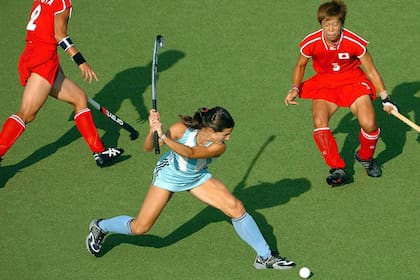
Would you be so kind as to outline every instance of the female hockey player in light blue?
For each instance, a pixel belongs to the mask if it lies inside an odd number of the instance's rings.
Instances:
[[[144,151],[154,151],[154,131],[158,133],[160,145],[166,145],[170,150],[159,159],[155,168],[151,185],[137,217],[123,216],[118,216],[108,219],[94,219],[89,226],[89,233],[86,239],[86,245],[89,252],[96,256],[99,255],[105,235],[109,233],[116,233],[130,235],[140,235],[149,231],[171,197],[176,192],[187,191],[204,203],[218,209],[231,218],[234,229],[241,238],[254,249],[257,254],[254,264],[255,269],[285,269],[294,267],[295,263],[272,252],[254,220],[246,211],[241,201],[236,198],[222,182],[214,178],[208,170],[207,165],[224,153],[226,149],[225,141],[229,139],[234,127],[234,121],[228,111],[221,107],[216,107],[209,109],[203,107],[192,116],[179,116],[182,120],[172,125],[164,134],[158,111],[150,110],[149,121],[150,130],[144,141]]]

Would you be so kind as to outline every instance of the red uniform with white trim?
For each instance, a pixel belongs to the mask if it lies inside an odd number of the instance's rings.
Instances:
[[[22,86],[26,85],[27,80],[32,72],[34,72],[45,78],[52,86],[54,82],[59,65],[59,58],[57,52],[57,42],[55,38],[54,25],[54,16],[65,11],[67,9],[71,9],[72,5],[71,0],[34,0],[26,28],[27,33],[26,38],[26,46],[19,60],[18,69]]]
[[[24,131],[28,122],[32,121],[47,97],[51,95],[60,100],[70,103],[75,108],[74,120],[78,130],[88,145],[98,166],[103,167],[122,154],[123,150],[119,148],[105,148],[95,126],[90,110],[84,98],[87,95],[70,80],[66,78],[60,67],[57,46],[59,45],[67,52],[71,47],[75,53],[69,53],[82,72],[83,77],[96,77],[96,75],[80,53],[76,49],[70,38],[66,33],[68,21],[72,10],[71,0],[34,0],[26,27],[26,46],[19,60],[18,67],[21,83],[25,88],[21,108],[25,108],[7,119],[0,132],[0,161]],[[72,94],[75,98],[68,98]],[[51,87],[47,87],[47,81]],[[88,71],[87,76],[83,75]]]
[[[336,46],[328,46],[324,38],[322,29],[308,35],[300,42],[300,51],[303,56],[312,59],[313,68],[317,74],[302,83],[300,91],[300,97],[310,99],[323,99],[334,103],[343,107],[349,107],[359,96],[366,95],[371,95],[372,99],[376,99],[376,92],[372,84],[360,67],[360,59],[366,52],[367,41],[361,37],[345,28],[343,28],[340,38]]]

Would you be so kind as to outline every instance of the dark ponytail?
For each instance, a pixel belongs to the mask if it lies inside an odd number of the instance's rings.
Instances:
[[[188,128],[193,129],[200,129],[204,127],[212,128],[216,132],[220,132],[227,128],[234,128],[234,121],[232,117],[228,111],[220,106],[216,106],[216,107],[209,109],[205,107],[200,108],[199,110],[194,113],[193,117],[181,115],[179,116],[183,122]]]

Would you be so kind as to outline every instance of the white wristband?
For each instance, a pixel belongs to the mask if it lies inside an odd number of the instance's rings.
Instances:
[[[387,98],[389,96],[386,90],[384,90],[380,92],[379,95],[380,96],[382,100]]]
[[[288,91],[290,92],[294,90],[296,90],[299,94],[299,87],[295,86],[294,86]]]

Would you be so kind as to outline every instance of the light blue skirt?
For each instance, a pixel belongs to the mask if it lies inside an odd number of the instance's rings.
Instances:
[[[172,163],[170,156],[165,155],[160,159],[155,168],[153,173],[152,184],[160,188],[168,190],[172,192],[176,192],[187,191],[199,186],[208,180],[212,177],[207,168],[205,168],[196,172],[186,172],[176,169]]]

